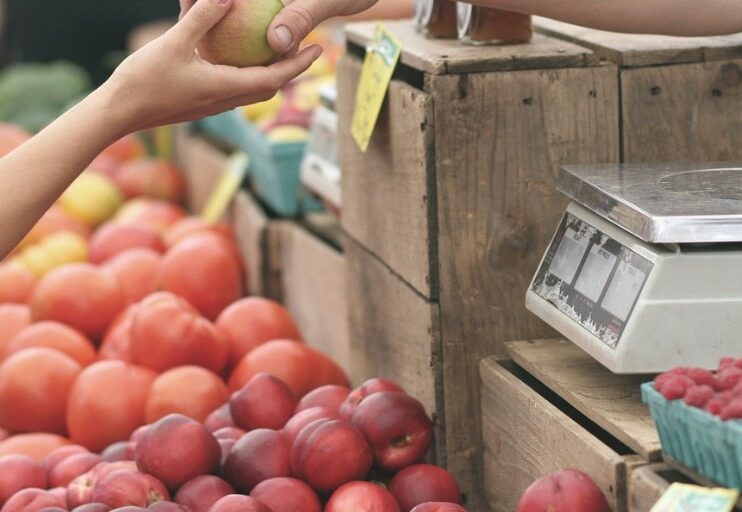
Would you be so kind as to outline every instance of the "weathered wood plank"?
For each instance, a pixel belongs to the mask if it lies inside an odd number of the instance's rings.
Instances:
[[[433,209],[435,198],[433,178],[432,103],[428,95],[404,83],[396,81],[391,84],[389,98],[379,120],[368,153],[361,153],[351,136],[349,128],[340,130],[341,165],[344,170],[342,186],[344,201],[342,220],[343,226],[348,233],[395,270],[406,281],[428,298],[435,298],[437,287],[436,269],[432,263],[436,248],[431,240]],[[340,64],[339,103],[340,126],[350,127],[361,62],[353,57],[345,57]]]
[[[539,477],[567,468],[578,469],[591,476],[607,497],[614,512],[625,510],[625,459],[541,396],[501,363],[489,357],[481,363],[482,414],[485,467],[485,486],[489,510],[496,512],[511,512],[517,509],[518,500],[526,488]]]
[[[283,232],[284,239],[281,246],[283,298],[285,305],[293,315],[306,342],[329,356],[349,373],[351,368],[351,353],[346,292],[346,263],[343,254],[316,237],[297,224],[285,225]]]
[[[742,33],[728,36],[704,37],[679,37],[659,35],[627,34],[592,29],[544,18],[536,17],[534,21],[537,31],[558,38],[589,48],[601,58],[615,63],[623,67],[642,67],[672,64],[695,63],[707,61],[742,57]]]
[[[465,46],[454,40],[429,39],[418,34],[412,21],[387,22],[383,24],[402,42],[403,51],[401,57],[401,63],[420,71],[436,75],[498,71],[509,71],[523,69],[540,69],[595,66],[599,61],[592,51],[569,42],[537,34],[529,44],[494,46]],[[372,39],[376,25],[375,21],[347,25],[346,32],[348,40],[353,44],[365,48]]]
[[[197,214],[201,212],[213,189],[225,170],[228,158],[227,154],[200,136],[188,135],[181,140],[179,150],[182,155],[182,160],[187,183],[187,205],[191,211]]]
[[[472,419],[471,404],[479,403],[478,364],[483,357],[504,353],[504,342],[552,336],[554,332],[524,308],[524,293],[567,203],[554,187],[560,164],[618,161],[618,96],[615,67],[609,66],[600,68],[528,71],[457,76],[431,77],[430,86],[435,102],[441,322],[443,375],[447,424],[447,443],[449,467],[459,474],[481,475],[480,424]]]
[[[267,282],[267,229],[270,221],[260,206],[249,193],[242,191],[235,197],[231,210],[231,221],[241,256],[245,273],[246,288],[251,295],[267,296],[271,295]]]
[[[507,350],[513,361],[532,375],[593,421],[647,460],[652,461],[661,461],[661,447],[659,437],[648,409],[641,399],[640,385],[651,377],[637,375],[615,375],[609,371],[571,342],[561,339],[513,342],[507,344]]]

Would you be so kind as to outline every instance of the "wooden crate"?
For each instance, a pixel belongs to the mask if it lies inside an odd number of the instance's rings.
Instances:
[[[536,23],[541,32],[590,48],[603,59],[619,66],[620,103],[622,122],[621,130],[622,160],[628,162],[677,161],[726,161],[742,159],[742,34],[722,37],[690,38],[620,34],[589,29],[545,19],[538,19]]]
[[[571,343],[561,340],[541,340],[532,342],[514,342],[507,345],[511,360],[487,358],[481,364],[485,485],[489,509],[495,512],[516,510],[518,500],[529,484],[545,475],[565,468],[576,468],[591,476],[607,496],[614,512],[628,511],[628,483],[631,472],[636,468],[661,459],[659,439],[647,409],[641,402],[639,386],[646,378],[641,376],[618,376],[611,373]]]
[[[464,47],[455,42],[427,40],[417,35],[408,21],[386,25],[403,43],[401,62],[367,154],[362,154],[348,134],[363,53],[375,26],[371,24],[354,25],[348,30],[349,52],[340,65],[339,108],[344,207],[342,225],[354,243],[348,251],[349,289],[354,356],[366,377],[373,372],[408,383],[420,391],[440,422],[439,460],[459,477],[474,509],[479,511],[481,463],[478,366],[481,357],[504,353],[504,341],[552,335],[552,331],[524,310],[524,292],[567,201],[552,187],[561,163],[611,162],[619,159],[616,66],[602,64],[592,50],[540,35],[529,45],[482,48]]]

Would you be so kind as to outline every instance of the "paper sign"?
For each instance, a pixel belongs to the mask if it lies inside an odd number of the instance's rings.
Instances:
[[[202,212],[202,218],[211,223],[218,222],[226,211],[230,203],[240,189],[241,185],[245,178],[249,167],[249,157],[244,152],[238,151],[231,155],[229,159],[223,175],[211,193]]]
[[[381,24],[377,24],[374,39],[368,47],[357,90],[355,108],[351,129],[352,135],[362,152],[366,152],[378,119],[390,83],[401,54],[401,43],[389,32]]]
[[[175,133],[174,135],[175,127],[171,125],[157,127],[153,131],[154,145],[156,154],[159,159],[169,161],[174,158],[175,150]]]
[[[673,483],[651,510],[651,512],[731,512],[734,508],[739,497],[739,491],[721,488],[709,488],[685,484]]]

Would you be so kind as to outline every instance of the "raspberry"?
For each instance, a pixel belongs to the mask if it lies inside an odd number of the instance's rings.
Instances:
[[[719,416],[722,410],[725,406],[731,402],[731,398],[727,395],[723,394],[720,394],[708,401],[704,408],[704,410],[714,415]]]
[[[716,385],[716,380],[714,376],[710,371],[700,368],[687,368],[685,374],[689,377],[698,385],[707,385],[713,387]]]
[[[731,420],[742,419],[742,399],[737,398],[733,400],[724,407],[722,408],[720,416],[722,420]]]
[[[721,391],[733,389],[736,385],[742,381],[742,368],[730,367],[719,372],[716,378],[717,383],[716,388]]]
[[[719,372],[727,368],[728,368],[732,367],[736,365],[737,359],[727,356],[726,357],[722,357],[720,361],[718,366],[718,370]]]
[[[714,397],[715,391],[711,386],[703,384],[705,385],[698,385],[688,388],[683,398],[686,404],[699,408],[703,408],[707,403],[710,400]]]
[[[667,379],[662,385],[659,390],[666,400],[675,400],[683,398],[688,388],[689,388],[695,385],[694,381],[688,377],[683,375],[678,375],[676,374]]]

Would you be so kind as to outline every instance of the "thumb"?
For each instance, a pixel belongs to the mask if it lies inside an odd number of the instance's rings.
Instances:
[[[272,49],[282,55],[294,50],[305,37],[319,24],[334,15],[333,5],[337,2],[325,0],[282,0],[285,6],[274,19],[268,30],[268,42]]]
[[[177,38],[180,44],[195,48],[208,31],[216,25],[226,14],[232,6],[233,0],[196,0],[188,11],[176,25],[173,29],[173,37]]]

